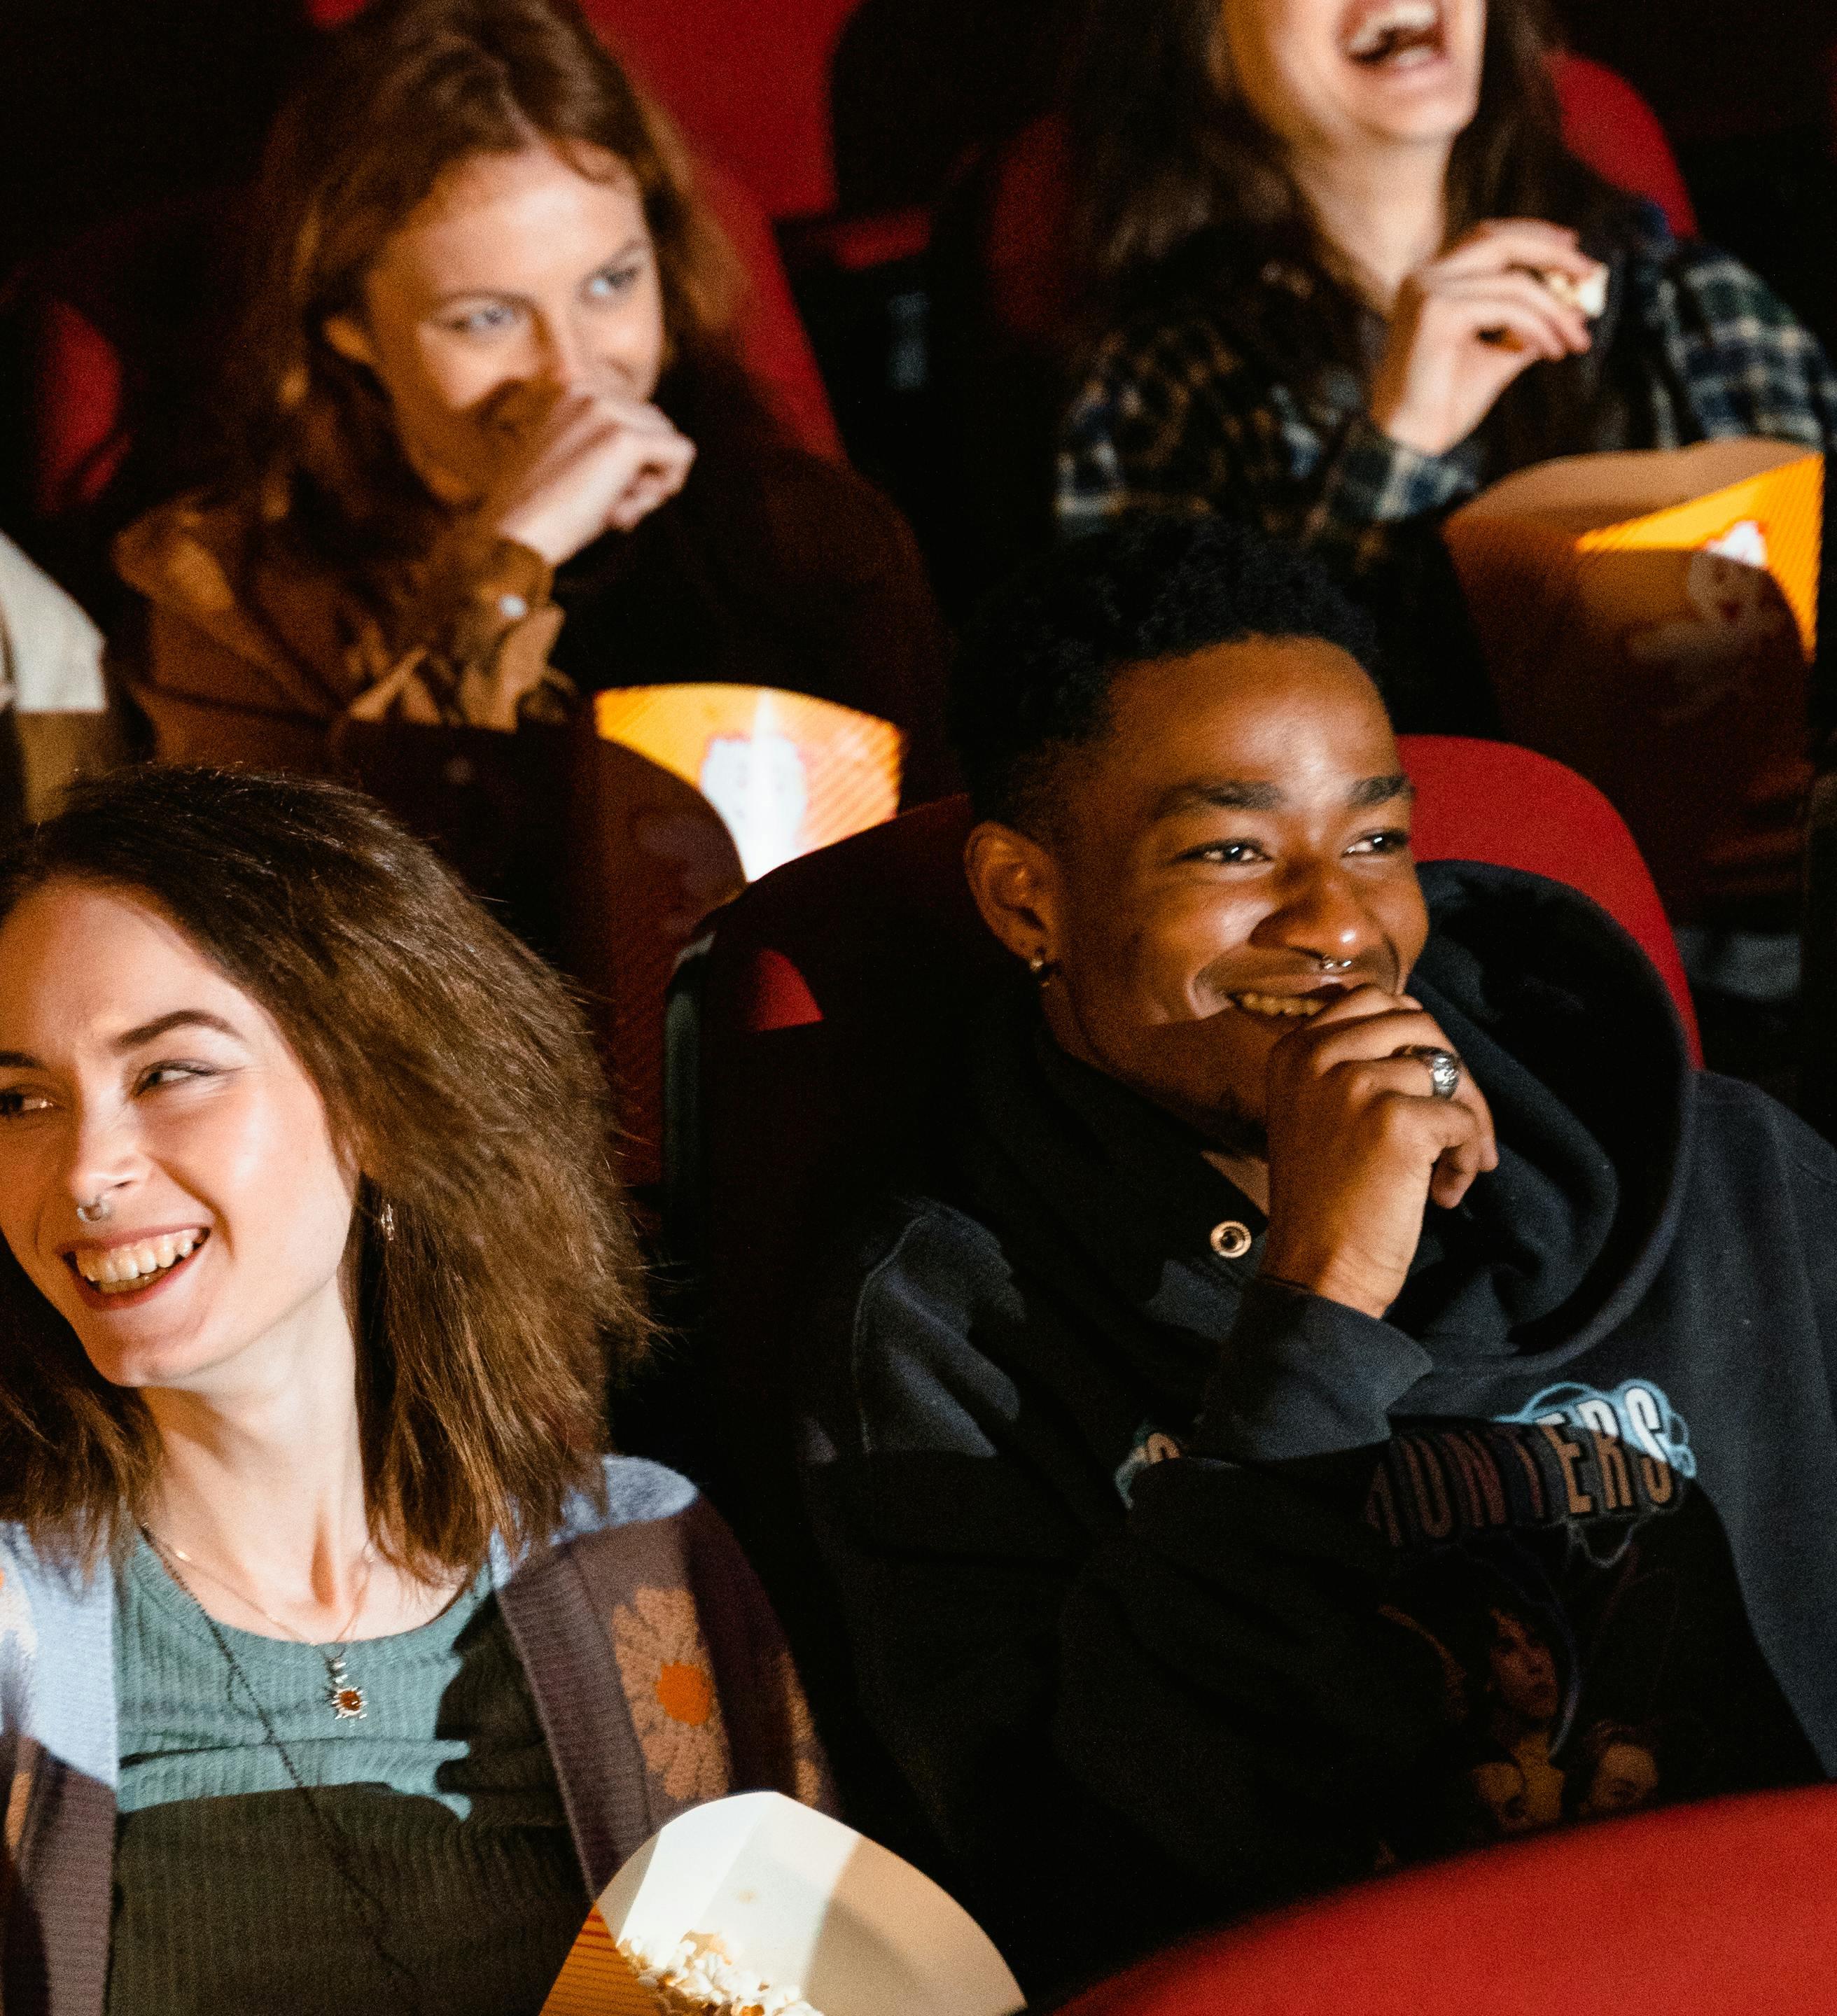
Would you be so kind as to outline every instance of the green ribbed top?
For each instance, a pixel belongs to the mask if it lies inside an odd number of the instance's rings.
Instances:
[[[117,1578],[117,1662],[121,1755],[110,2016],[201,2016],[205,2011],[326,2012],[384,2008],[508,2016],[539,2011],[589,1903],[534,1703],[495,1597],[482,1575],[429,1625],[348,1648],[348,1677],[366,1696],[363,1719],[340,1722],[327,1702],[326,1663],[315,1647],[217,1625],[223,1641],[143,1541]],[[308,1793],[298,1791],[250,1697],[254,1692]],[[372,1902],[360,1903],[341,1868]]]
[[[560,1823],[560,1797],[525,1690],[497,1688],[510,1653],[487,1578],[481,1575],[437,1618],[416,1629],[350,1647],[348,1675],[366,1696],[362,1719],[339,1720],[326,1701],[326,1662],[314,1646],[214,1625],[301,1777],[310,1785],[379,1784],[406,1795],[438,1798],[462,1820],[478,1807],[499,1820]],[[120,1582],[117,1659],[121,1759],[117,1809],[127,1813],[179,1800],[291,1790],[293,1781],[204,1614],[144,1540],[139,1541]]]

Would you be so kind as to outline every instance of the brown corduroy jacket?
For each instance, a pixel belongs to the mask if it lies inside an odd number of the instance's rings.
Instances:
[[[629,534],[608,535],[557,574],[538,554],[459,518],[434,521],[427,546],[367,579],[318,557],[245,506],[182,497],[152,512],[122,533],[114,549],[117,572],[146,602],[141,621],[112,646],[113,669],[150,724],[160,760],[334,771],[345,722],[397,721],[500,729],[565,718],[583,693],[610,686],[712,681],[780,686],[816,695],[894,722],[907,736],[905,800],[913,804],[956,788],[943,730],[949,638],[910,530],[887,498],[848,470],[786,451],[754,466],[697,467],[687,489]]]

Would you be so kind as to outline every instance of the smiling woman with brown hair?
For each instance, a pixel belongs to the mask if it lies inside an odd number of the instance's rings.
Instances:
[[[1072,96],[1081,180],[1079,268],[1093,338],[1061,429],[1057,507],[1062,530],[1080,533],[1132,510],[1209,510],[1313,548],[1378,615],[1384,648],[1378,675],[1402,729],[1486,732],[1497,718],[1438,535],[1441,520],[1482,486],[1529,463],[1597,451],[1666,448],[1738,434],[1837,446],[1837,378],[1816,341],[1755,276],[1714,247],[1675,239],[1659,211],[1608,187],[1565,146],[1551,71],[1554,34],[1542,0],[1096,0]]]
[[[910,786],[935,787],[942,738],[942,629],[909,533],[892,506],[857,477],[794,444],[741,365],[742,279],[668,123],[598,41],[572,0],[379,0],[330,39],[319,68],[277,122],[250,214],[258,248],[243,325],[227,371],[222,466],[210,490],[164,506],[123,535],[117,563],[148,602],[143,635],[124,646],[131,689],[152,722],[161,758],[327,768],[348,720],[509,729],[565,718],[581,695],[607,686],[722,679],[804,689],[894,720],[911,736]]]
[[[771,1614],[719,1518],[672,1472],[604,1453],[606,1377],[642,1356],[649,1336],[637,1253],[612,1174],[603,1094],[575,1012],[557,981],[367,800],[315,781],[177,769],[127,772],[89,787],[0,864],[0,1787],[10,1820],[0,1868],[5,2007],[128,2011],[384,2007],[501,2015],[538,2008],[586,1912],[619,1860],[683,1805],[751,1784],[818,1797],[823,1775]]]

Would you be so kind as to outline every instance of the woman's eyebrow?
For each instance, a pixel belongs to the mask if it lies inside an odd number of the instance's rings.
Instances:
[[[118,1053],[126,1053],[180,1028],[196,1027],[211,1029],[240,1042],[243,1033],[223,1018],[201,1009],[179,1009],[160,1016],[125,1032],[114,1040],[112,1047]],[[41,1060],[25,1051],[0,1050],[0,1070],[34,1070],[45,1068]]]
[[[482,283],[448,291],[435,297],[432,308],[437,311],[448,308],[461,301],[483,300],[526,301],[531,297],[520,290]],[[607,254],[591,269],[589,279],[603,272],[607,268],[650,248],[650,241],[645,235],[636,235]]]
[[[169,1012],[127,1031],[114,1040],[113,1048],[119,1053],[135,1049],[179,1028],[200,1026],[240,1040],[241,1032],[225,1019],[200,1009],[181,1009]]]

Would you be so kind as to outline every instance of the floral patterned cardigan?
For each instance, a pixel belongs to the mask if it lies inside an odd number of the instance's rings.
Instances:
[[[608,1458],[605,1507],[579,1499],[549,1546],[515,1560],[501,1544],[493,1550],[493,1582],[535,1699],[589,1891],[596,1897],[624,1860],[655,1830],[690,1805],[744,1789],[772,1789],[824,1807],[830,1800],[827,1773],[786,1647],[764,1594],[721,1517],[684,1478],[639,1459]],[[0,1526],[0,2010],[6,2016],[100,2016],[106,1994],[118,1759],[113,1648],[114,1577],[52,1564],[26,1543],[18,1528]]]

